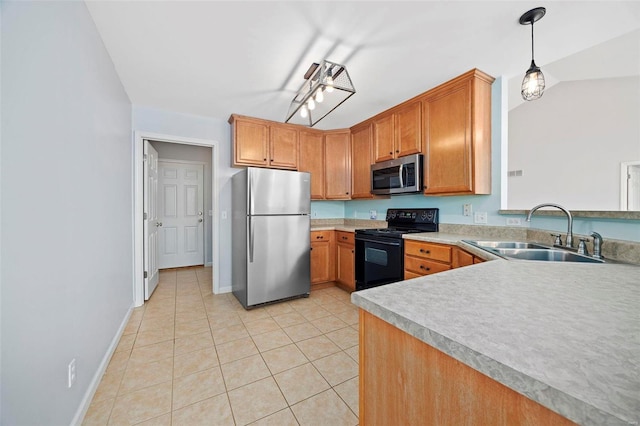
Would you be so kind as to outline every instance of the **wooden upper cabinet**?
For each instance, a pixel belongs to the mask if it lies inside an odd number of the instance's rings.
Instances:
[[[350,146],[350,130],[340,130],[338,131],[329,131],[324,133],[325,151],[325,195],[326,199],[350,199],[351,185],[351,169]]]
[[[375,162],[381,162],[412,154],[420,153],[422,150],[422,117],[421,101],[415,101],[399,107],[374,120],[373,124],[374,132],[374,158]]]
[[[260,166],[264,167],[268,165],[269,127],[267,124],[258,120],[236,118],[232,116],[232,128],[234,144],[234,165],[239,165]]]
[[[311,173],[311,200],[320,200],[325,199],[325,170],[324,147],[324,140],[322,132],[314,132],[301,130],[299,136],[299,147],[298,170]]]
[[[475,194],[491,194],[491,86],[493,78],[477,70],[473,70],[429,92],[423,101],[423,113],[425,132],[424,192],[427,195]]]
[[[351,148],[352,190],[351,199],[373,198],[371,191],[371,177],[372,151],[372,126],[370,123],[363,126],[351,128]]]
[[[298,129],[293,126],[242,116],[232,115],[229,121],[232,125],[232,134],[234,149],[233,166],[248,166],[267,167],[296,170],[298,166]]]
[[[395,130],[396,152],[396,157],[400,157],[413,154],[417,154],[422,152],[422,111],[420,102],[414,102],[403,107],[395,113]]]
[[[374,158],[376,163],[388,160],[395,158],[394,135],[394,114],[390,114],[373,121],[374,147]]]
[[[293,128],[275,125],[273,123],[270,127],[270,167],[296,170],[298,166],[298,130]]]

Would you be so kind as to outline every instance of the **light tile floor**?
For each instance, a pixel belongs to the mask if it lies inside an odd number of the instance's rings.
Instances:
[[[135,309],[93,399],[83,425],[238,425],[253,424],[276,425],[358,425],[358,313],[347,292],[335,287],[312,292],[309,297],[245,311],[232,294],[213,295],[211,291],[211,268],[198,267],[161,272],[159,284],[152,297],[144,306]]]

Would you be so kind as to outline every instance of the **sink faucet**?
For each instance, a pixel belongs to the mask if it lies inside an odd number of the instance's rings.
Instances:
[[[549,203],[543,203],[532,208],[529,212],[526,218],[526,222],[530,222],[532,214],[537,210],[543,207],[552,207],[557,208],[564,212],[567,217],[568,221],[568,225],[567,236],[566,240],[565,247],[572,248],[573,246],[573,240],[572,227],[573,221],[571,213],[565,208],[557,204]]]

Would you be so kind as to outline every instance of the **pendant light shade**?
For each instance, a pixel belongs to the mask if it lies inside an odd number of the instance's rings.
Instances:
[[[531,64],[524,77],[521,88],[521,94],[524,100],[529,101],[538,99],[543,95],[545,87],[545,79],[543,74],[539,67],[535,64],[534,57],[534,43],[533,24],[544,16],[546,12],[545,7],[539,7],[528,11],[521,16],[519,22],[523,25],[531,25],[531,41],[532,57]]]

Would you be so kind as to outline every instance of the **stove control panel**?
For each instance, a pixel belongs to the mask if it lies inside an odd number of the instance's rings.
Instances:
[[[387,212],[386,219],[389,224],[401,224],[405,225],[414,224],[438,224],[438,215],[439,209],[435,208],[429,208],[427,209],[388,209]]]

